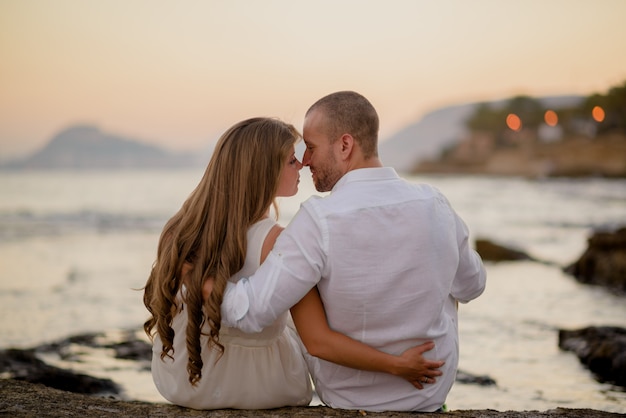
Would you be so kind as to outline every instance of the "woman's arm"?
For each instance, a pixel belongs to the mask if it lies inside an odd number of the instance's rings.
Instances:
[[[419,389],[423,389],[423,383],[434,383],[436,377],[442,374],[439,368],[445,363],[441,361],[427,361],[421,354],[434,348],[434,343],[428,342],[409,349],[397,356],[385,353],[329,328],[323,305],[316,286],[295,305],[291,309],[291,313],[298,332],[310,355],[348,367],[364,370],[389,373],[404,378]]]

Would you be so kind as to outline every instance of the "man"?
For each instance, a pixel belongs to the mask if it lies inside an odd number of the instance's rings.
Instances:
[[[356,92],[337,92],[320,99],[306,112],[303,133],[306,148],[302,163],[309,166],[317,191],[332,191],[328,196],[309,198],[280,236],[265,262],[253,276],[227,288],[222,306],[223,322],[252,333],[273,322],[277,315],[291,307],[314,286],[318,287],[331,328],[388,353],[399,354],[408,348],[427,341],[434,341],[436,348],[425,354],[446,362],[441,369],[443,376],[419,391],[405,380],[393,375],[352,369],[309,356],[309,366],[320,399],[329,406],[343,409],[436,411],[441,408],[455,379],[458,360],[457,301],[465,303],[479,296],[484,290],[486,277],[481,258],[470,247],[467,228],[443,195],[431,186],[412,184],[401,179],[392,168],[382,166],[377,152],[378,116],[370,102]]]

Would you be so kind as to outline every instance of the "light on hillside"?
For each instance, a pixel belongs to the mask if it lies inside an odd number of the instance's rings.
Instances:
[[[547,125],[553,127],[557,125],[558,123],[558,116],[555,111],[551,110],[547,110],[544,115],[544,120]]]
[[[521,130],[522,126],[522,123],[520,118],[516,114],[512,114],[512,113],[507,115],[506,119],[506,123],[508,127],[512,130],[517,132]]]
[[[598,106],[595,106],[592,110],[592,115],[593,119],[597,122],[603,122],[605,118],[605,113],[602,107]]]

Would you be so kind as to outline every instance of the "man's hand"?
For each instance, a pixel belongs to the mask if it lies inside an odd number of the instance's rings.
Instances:
[[[423,356],[424,352],[432,350],[435,346],[433,342],[427,342],[411,348],[402,353],[399,357],[399,366],[394,374],[405,379],[418,389],[423,389],[423,384],[431,384],[436,382],[435,378],[444,374],[438,369],[444,365],[445,361],[434,361],[426,360]]]
[[[211,293],[212,293],[214,281],[214,277],[210,277],[205,280],[203,286],[202,292],[203,300],[207,301]],[[192,264],[188,262],[184,262],[181,270],[181,274],[185,283],[189,278],[187,277],[193,268]]]

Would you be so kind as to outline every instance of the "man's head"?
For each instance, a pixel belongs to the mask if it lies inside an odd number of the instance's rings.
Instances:
[[[310,107],[305,116],[303,135],[307,147],[303,159],[303,164],[310,167],[317,191],[330,191],[341,177],[347,172],[356,168],[363,168],[373,164],[379,166],[377,144],[379,121],[376,111],[369,101],[360,94],[349,91],[341,91],[323,97]]]

